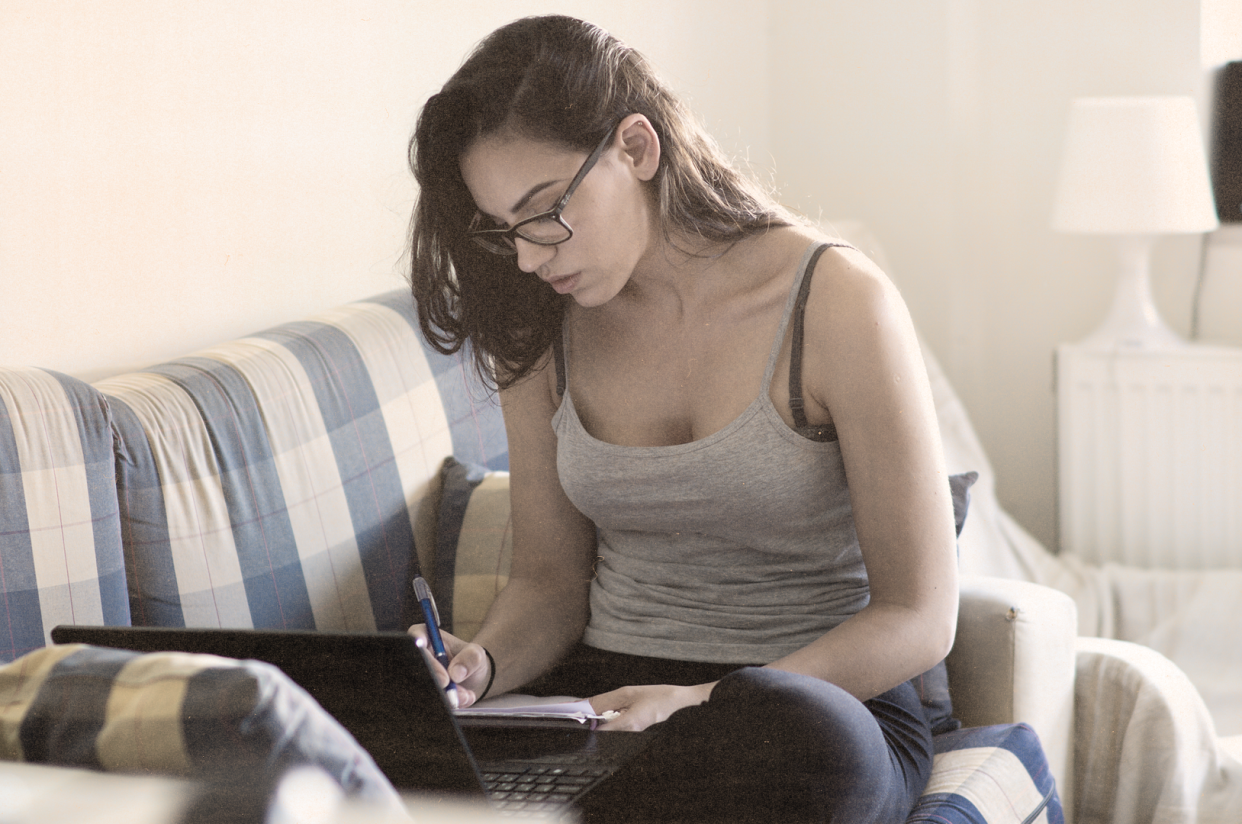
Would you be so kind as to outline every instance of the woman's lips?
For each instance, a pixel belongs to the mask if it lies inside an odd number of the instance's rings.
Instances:
[[[553,277],[547,281],[552,288],[559,294],[566,294],[572,291],[577,285],[581,273],[575,273],[570,275]]]

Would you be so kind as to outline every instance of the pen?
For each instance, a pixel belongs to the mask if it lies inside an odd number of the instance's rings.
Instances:
[[[420,575],[413,579],[413,586],[417,599],[422,610],[434,657],[447,671],[450,661],[441,636],[439,626],[439,618],[432,593],[427,583]],[[445,691],[450,704],[453,708],[457,708],[459,704],[456,684],[450,679]]]

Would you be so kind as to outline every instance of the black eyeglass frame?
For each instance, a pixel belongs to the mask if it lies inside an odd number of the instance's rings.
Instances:
[[[499,255],[510,256],[517,254],[516,241],[518,237],[536,245],[553,246],[566,242],[573,237],[573,229],[563,218],[562,213],[574,192],[608,147],[616,131],[613,126],[584,162],[563,194],[551,210],[527,218],[506,229],[468,229],[468,236],[477,244],[488,251]],[[556,221],[566,232],[566,236],[560,240],[551,241],[530,237],[521,232],[522,227],[534,223],[548,220]],[[483,218],[481,211],[476,213],[470,227],[477,226]]]

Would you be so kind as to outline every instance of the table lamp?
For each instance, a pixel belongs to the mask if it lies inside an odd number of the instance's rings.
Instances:
[[[1150,283],[1150,253],[1155,240],[1162,234],[1201,233],[1217,229],[1218,223],[1194,101],[1189,97],[1142,97],[1079,98],[1073,101],[1052,217],[1052,229],[1064,232],[1113,235],[1117,241],[1120,269],[1112,305],[1102,326],[1081,343],[1085,346],[1107,349],[1153,349],[1183,346],[1183,341],[1163,322],[1153,302]]]

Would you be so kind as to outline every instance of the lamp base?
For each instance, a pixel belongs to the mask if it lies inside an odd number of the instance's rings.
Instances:
[[[1156,237],[1152,235],[1124,235],[1117,238],[1119,265],[1118,277],[1112,305],[1101,327],[1081,342],[1083,346],[1098,350],[1114,350],[1137,351],[1184,348],[1189,345],[1164,323],[1155,306],[1150,286],[1150,256]]]

